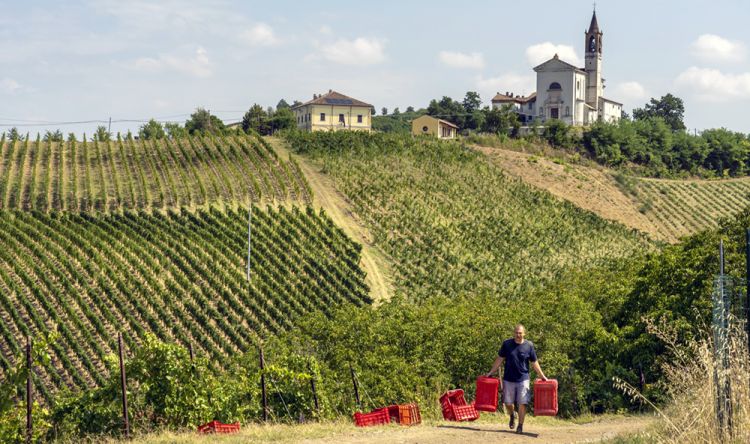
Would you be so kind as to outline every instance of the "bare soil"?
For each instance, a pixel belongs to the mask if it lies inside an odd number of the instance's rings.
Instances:
[[[476,146],[476,150],[485,154],[494,163],[510,175],[539,188],[546,190],[556,196],[569,201],[579,207],[593,212],[606,219],[612,220],[646,233],[655,240],[674,241],[674,239],[666,238],[664,232],[639,210],[640,203],[621,190],[611,174],[603,169],[559,162],[543,157],[539,157],[526,153],[496,148]]]

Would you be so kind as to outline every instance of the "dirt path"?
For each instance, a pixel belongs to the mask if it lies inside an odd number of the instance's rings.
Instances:
[[[416,444],[420,443],[443,444],[453,443],[468,444],[506,443],[591,443],[614,438],[621,435],[632,434],[649,426],[653,421],[648,418],[622,418],[599,421],[579,425],[574,423],[559,421],[546,421],[536,425],[531,421],[526,426],[527,431],[523,435],[519,435],[507,428],[507,424],[473,423],[450,423],[444,422],[433,425],[424,425],[412,427],[390,426],[378,428],[373,427],[365,431],[355,430],[349,433],[344,432],[331,436],[302,440],[301,443],[312,444],[334,442],[344,444],[374,444],[401,443]]]
[[[350,237],[362,245],[361,262],[363,268],[367,275],[365,280],[370,289],[371,296],[374,301],[388,300],[392,292],[392,280],[389,274],[389,265],[384,254],[377,249],[372,243],[372,237],[369,232],[358,219],[347,199],[341,193],[337,191],[330,177],[321,172],[321,167],[308,158],[291,153],[282,140],[275,137],[267,137],[266,139],[282,158],[287,158],[290,154],[299,164],[313,192],[313,205],[323,207],[330,218]]]

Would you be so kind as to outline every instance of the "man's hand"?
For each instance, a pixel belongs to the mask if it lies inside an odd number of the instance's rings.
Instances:
[[[490,372],[484,375],[484,376],[488,378],[492,377],[493,372]]]
[[[548,381],[548,378],[544,375],[542,375],[541,378],[543,381]]]

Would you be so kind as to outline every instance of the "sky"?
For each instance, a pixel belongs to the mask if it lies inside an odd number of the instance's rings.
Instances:
[[[280,99],[304,101],[332,89],[387,110],[426,107],[430,100],[448,96],[460,101],[468,91],[477,91],[486,106],[496,92],[532,93],[535,88],[534,66],[558,53],[561,59],[583,67],[584,33],[590,22],[593,3],[587,0],[487,1],[391,0],[369,1],[156,1],[0,1],[0,132],[16,125],[23,134],[55,130],[92,134],[97,126],[112,119],[111,131],[136,131],[149,118],[183,123],[197,107],[206,108],[226,122],[238,121],[254,103],[275,107]],[[596,4],[598,22],[603,34],[603,73],[606,97],[624,103],[626,112],[670,92],[684,100],[686,125],[692,130],[721,127],[750,134],[750,4],[742,0],[630,1],[600,0]]]

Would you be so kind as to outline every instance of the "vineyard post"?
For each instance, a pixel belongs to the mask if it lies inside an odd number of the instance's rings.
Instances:
[[[250,270],[251,248],[251,219],[253,207],[252,202],[249,207],[248,214],[248,244],[247,267],[247,276],[248,284],[250,281]]]
[[[361,409],[361,403],[359,393],[358,386],[353,368],[351,362],[349,362],[350,371],[353,384],[355,397],[358,410],[359,409]]]
[[[189,342],[188,343],[188,347],[190,359],[191,363],[194,362],[194,351],[193,346],[191,341]]]
[[[122,401],[122,406],[124,423],[125,433],[126,438],[129,439],[129,425],[127,404],[127,400],[126,377],[124,363],[123,345],[122,342],[122,333],[118,333],[118,338],[119,360],[121,381]]]
[[[265,373],[264,369],[265,367],[265,361],[263,348],[261,343],[259,346],[259,355],[261,375],[262,406],[263,410],[263,420],[265,423],[268,419],[268,406],[266,386]]]
[[[33,425],[32,420],[32,405],[33,401],[32,384],[32,339],[27,335],[26,354],[27,380],[26,387],[26,444],[31,444],[32,440]]]
[[[315,380],[315,376],[312,370],[310,362],[308,362],[307,365],[310,376],[311,389],[313,397],[316,414],[317,415],[319,416],[319,403],[316,388]]]
[[[750,353],[750,228],[746,228],[746,233],[746,294],[745,303],[746,329],[748,344],[748,353]]]

